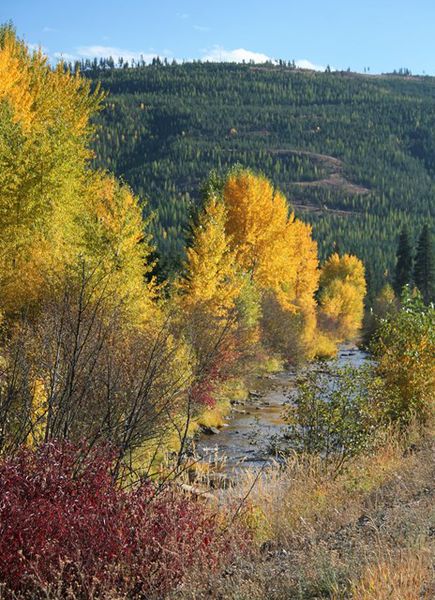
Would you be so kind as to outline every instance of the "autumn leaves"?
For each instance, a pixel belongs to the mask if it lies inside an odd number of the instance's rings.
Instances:
[[[186,308],[202,306],[209,315],[228,316],[248,292],[256,299],[250,305],[255,317],[250,319],[251,326],[256,332],[254,338],[263,340],[272,350],[280,353],[288,360],[315,356],[317,352],[316,344],[319,336],[329,336],[332,352],[336,342],[355,336],[361,324],[365,291],[364,267],[356,257],[333,255],[320,271],[316,243],[312,238],[310,226],[295,218],[284,196],[274,188],[269,179],[237,166],[208,195],[194,232],[192,244],[187,252],[184,274],[177,284],[178,292]],[[321,283],[318,306],[316,299],[320,279]],[[325,326],[319,331],[319,324]]]
[[[6,364],[5,378],[17,390],[4,415],[4,423],[22,439],[84,436],[118,441],[123,453],[133,453],[152,437],[160,439],[160,432],[176,431],[182,447],[196,405],[212,405],[223,381],[241,376],[272,355],[289,362],[334,353],[338,341],[355,336],[361,323],[365,288],[363,264],[355,257],[333,255],[321,270],[311,226],[295,218],[284,196],[264,176],[238,166],[221,178],[212,175],[187,248],[183,269],[171,280],[158,286],[153,277],[153,248],[139,201],[128,187],[107,173],[90,169],[91,115],[100,108],[102,95],[78,75],[70,75],[61,65],[52,70],[39,52],[31,54],[8,27],[0,29],[0,314],[5,318],[0,359]],[[20,376],[14,370],[14,356],[19,356]],[[187,426],[180,426],[180,417],[187,415]],[[11,427],[11,413],[18,424]]]

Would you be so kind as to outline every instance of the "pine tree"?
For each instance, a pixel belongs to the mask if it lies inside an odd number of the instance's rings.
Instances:
[[[397,296],[400,297],[403,287],[410,284],[412,279],[412,263],[413,265],[412,251],[407,230],[404,227],[400,235],[396,254],[397,260],[393,287]]]
[[[414,279],[415,283],[422,295],[424,301],[427,305],[435,299],[435,259],[433,251],[433,244],[430,231],[427,223],[422,230],[418,241],[414,269]]]

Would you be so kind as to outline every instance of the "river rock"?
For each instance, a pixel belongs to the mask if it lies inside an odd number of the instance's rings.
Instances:
[[[213,427],[201,426],[201,429],[204,434],[210,435],[215,434],[219,434],[220,432],[220,430],[215,427]]]

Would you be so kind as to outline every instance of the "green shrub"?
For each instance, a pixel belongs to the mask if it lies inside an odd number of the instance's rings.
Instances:
[[[423,425],[427,424],[433,413],[433,405],[435,393],[435,310],[433,305],[425,306],[418,294],[413,296],[405,289],[401,310],[395,313],[387,314],[385,318],[380,320],[376,334],[370,346],[376,360],[375,373],[377,377],[372,386],[372,392],[375,397],[379,412],[383,420],[398,424],[402,429],[408,426],[414,420]]]
[[[295,396],[285,411],[286,433],[278,440],[277,449],[284,453],[294,452],[307,455],[319,455],[326,470],[338,473],[352,457],[367,449],[373,442],[375,422],[367,384],[371,369],[350,367],[342,368],[335,366],[326,370],[309,372],[299,384]]]

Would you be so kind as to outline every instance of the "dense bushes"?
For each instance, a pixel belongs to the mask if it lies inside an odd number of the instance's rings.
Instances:
[[[435,310],[433,305],[426,307],[419,296],[412,297],[405,287],[401,310],[392,311],[379,321],[371,348],[377,360],[376,374],[378,378],[374,386],[381,415],[388,421],[399,422],[403,428],[413,420],[425,425],[432,417],[435,391]]]
[[[390,429],[406,432],[412,423],[425,427],[430,426],[434,412],[435,376],[434,359],[435,351],[435,314],[433,306],[425,306],[417,292],[411,294],[406,287],[400,306],[390,300],[390,294],[386,293],[383,302],[379,302],[379,318],[372,317],[370,324],[372,335],[371,349],[374,360],[359,368],[336,368],[330,365],[309,370],[299,384],[285,412],[285,419],[288,425],[285,433],[273,441],[271,448],[282,455],[294,452],[301,456],[317,456],[326,470],[339,471],[352,458],[362,452],[373,451],[374,443],[379,442]]]
[[[112,479],[113,453],[107,448],[99,448],[86,455],[82,448],[68,444],[47,444],[34,451],[22,449],[17,455],[0,462],[0,580],[8,591],[34,598],[54,588],[58,590],[77,590],[79,597],[88,598],[97,595],[129,598],[159,596],[178,584],[189,569],[198,566],[211,570],[231,554],[229,535],[220,531],[218,521],[209,507],[169,485],[160,490],[148,482],[129,492],[118,488]]]

